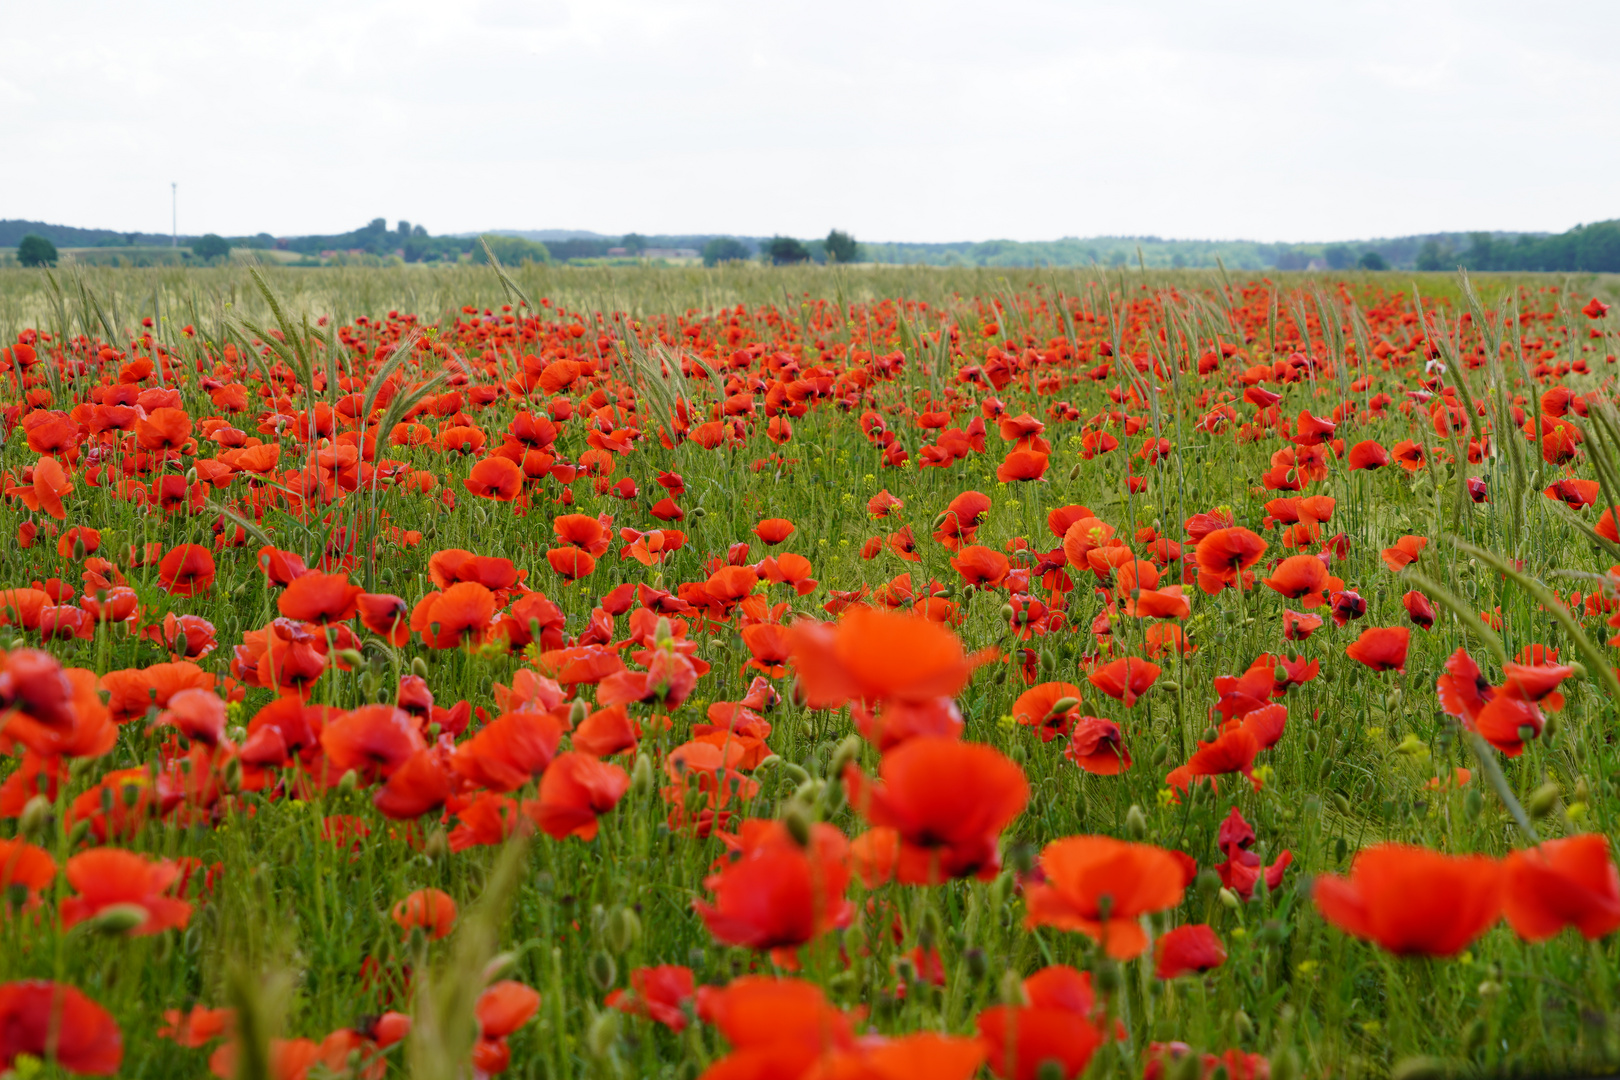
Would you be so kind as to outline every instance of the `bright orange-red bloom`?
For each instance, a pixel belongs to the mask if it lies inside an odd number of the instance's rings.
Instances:
[[[112,1075],[118,1072],[123,1056],[121,1032],[110,1013],[73,986],[41,980],[28,980],[0,985],[0,1068],[11,1073],[19,1056],[27,1055],[39,1061],[51,1060],[69,1072],[90,1075]]]
[[[325,574],[309,571],[290,582],[277,599],[277,608],[283,616],[323,626],[352,619],[357,611],[357,602],[364,589],[349,582],[347,574]]]
[[[1346,648],[1345,653],[1350,659],[1358,661],[1379,672],[1394,670],[1404,673],[1410,637],[1410,627],[1370,627],[1362,631],[1358,639]]]
[[[1205,592],[1213,594],[1226,587],[1237,585],[1242,573],[1257,562],[1268,548],[1268,544],[1251,530],[1243,527],[1229,527],[1210,532],[1199,541],[1195,555],[1199,573],[1199,585]]]
[[[1503,876],[1502,865],[1484,856],[1451,856],[1419,847],[1390,843],[1367,848],[1356,855],[1348,878],[1325,874],[1316,879],[1312,897],[1324,918],[1348,933],[1374,942],[1386,950],[1399,955],[1450,956],[1462,950],[1501,917]]]
[[[480,460],[474,464],[468,476],[463,482],[467,491],[476,496],[506,502],[513,501],[522,490],[524,479],[523,470],[519,465],[506,457],[492,456]]]
[[[1075,684],[1064,682],[1045,682],[1028,689],[1015,700],[1011,715],[1020,724],[1038,729],[1043,743],[1069,733],[1078,718],[1082,692]]]
[[[1373,440],[1365,440],[1354,445],[1350,450],[1348,456],[1348,469],[1352,471],[1367,469],[1377,469],[1388,465],[1391,459],[1387,450],[1379,443]]]
[[[1329,586],[1330,577],[1323,559],[1313,554],[1302,554],[1285,558],[1275,569],[1271,577],[1263,583],[1288,599],[1301,599],[1304,607],[1313,608],[1325,602],[1324,592]]]
[[[205,594],[215,581],[216,567],[212,553],[204,546],[193,544],[182,544],[171,549],[159,562],[159,583],[165,591],[177,596],[191,597]]]
[[[1421,553],[1428,543],[1428,538],[1412,535],[1403,535],[1394,546],[1382,550],[1382,558],[1391,571],[1398,572],[1406,566],[1417,561]]]
[[[1006,578],[1009,568],[1009,561],[1006,556],[990,548],[978,545],[963,546],[950,561],[951,566],[961,575],[965,584],[994,588],[1000,586]]]
[[[1121,960],[1137,957],[1147,948],[1148,942],[1138,917],[1180,904],[1186,884],[1181,866],[1169,852],[1151,845],[1136,844],[1101,836],[1074,836],[1049,843],[1040,855],[1046,882],[1026,887],[1027,925],[1048,926],[1081,932],[1102,944],[1108,955]]]
[[[600,816],[612,810],[629,787],[629,778],[623,769],[586,754],[570,751],[557,756],[543,774],[540,785],[536,821],[540,829],[557,840],[573,835],[587,841],[596,838]]]
[[[116,848],[99,848],[71,857],[66,864],[67,882],[79,893],[62,901],[61,915],[64,927],[70,927],[99,915],[111,908],[126,909],[142,917],[127,932],[133,935],[147,935],[185,926],[189,920],[192,904],[169,894],[181,872],[180,865],[167,861],[150,862],[140,854]]]
[[[393,921],[407,932],[421,927],[431,939],[437,940],[448,936],[456,922],[458,911],[456,903],[447,893],[435,888],[425,888],[411,893],[395,905],[391,914]]]
[[[470,783],[499,792],[514,791],[545,771],[551,763],[560,743],[564,729],[562,721],[552,714],[529,711],[516,711],[502,714],[455,748],[452,762],[454,770]]]
[[[1163,669],[1158,665],[1139,657],[1121,657],[1098,669],[1088,676],[1088,681],[1097,689],[1121,702],[1127,707],[1133,707],[1138,698],[1154,684]]]
[[[1611,859],[1608,838],[1600,833],[1586,833],[1562,839],[1546,840],[1537,848],[1514,851],[1504,862],[1503,912],[1516,934],[1529,941],[1543,941],[1558,934],[1565,926],[1573,926],[1588,940],[1604,937],[1620,928],[1620,875]]]
[[[410,625],[412,630],[421,634],[425,644],[432,648],[452,648],[466,641],[470,644],[480,641],[492,621],[496,607],[494,594],[482,584],[464,581],[453,585],[441,592],[430,592],[419,601],[411,613]]]
[[[426,745],[417,721],[404,711],[393,706],[380,704],[364,706],[338,716],[327,722],[319,737],[335,778],[350,770],[358,771],[360,782],[369,783],[380,776],[386,778]]]
[[[894,614],[860,605],[850,607],[836,626],[801,620],[790,627],[790,644],[795,667],[811,708],[832,708],[849,701],[919,701],[941,697],[954,697],[966,684],[972,669],[955,634],[930,620],[910,615]]]
[[[844,896],[850,880],[848,840],[834,827],[820,822],[812,826],[807,845],[801,845],[780,821],[753,819],[743,822],[737,841],[739,857],[705,880],[705,887],[714,894],[713,904],[695,899],[692,906],[718,941],[763,951],[796,949],[835,927],[848,925],[855,909]]]
[[[1159,979],[1171,979],[1187,973],[1201,973],[1221,966],[1227,958],[1227,951],[1213,929],[1203,924],[1178,926],[1157,939],[1154,944],[1155,974]]]
[[[771,518],[760,521],[753,530],[754,534],[767,545],[774,546],[783,542],[791,536],[795,530],[793,523],[787,519],[777,518]]]
[[[852,764],[844,777],[851,806],[873,826],[896,830],[900,839],[898,879],[906,884],[933,884],[956,877],[992,878],[1001,866],[998,843],[1001,831],[1022,813],[1029,800],[1029,787],[1021,768],[990,746],[936,736],[917,736],[884,753],[878,767],[880,782],[871,781]]]

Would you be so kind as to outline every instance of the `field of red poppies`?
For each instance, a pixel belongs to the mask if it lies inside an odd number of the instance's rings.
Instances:
[[[1280,276],[727,270],[507,271],[241,271],[2,274],[0,593],[0,1066],[21,1076],[420,1077],[940,1078],[1223,1080],[1600,1072],[1620,1064],[1620,881],[1608,836],[1620,811],[1620,538],[1615,286],[1602,280]]]

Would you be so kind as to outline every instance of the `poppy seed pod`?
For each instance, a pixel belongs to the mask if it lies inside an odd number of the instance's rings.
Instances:
[[[587,1045],[593,1057],[604,1060],[608,1057],[619,1037],[621,1015],[617,1010],[607,1009],[597,1015],[587,1032]]]
[[[1538,819],[1550,813],[1557,803],[1562,790],[1557,783],[1549,781],[1536,788],[1525,801],[1525,809],[1533,819]]]
[[[590,979],[600,990],[605,991],[612,987],[616,981],[616,965],[611,955],[605,951],[598,950],[589,957],[587,968]]]

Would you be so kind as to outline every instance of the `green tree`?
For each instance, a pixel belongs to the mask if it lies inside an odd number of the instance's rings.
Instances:
[[[1355,256],[1348,246],[1341,244],[1330,244],[1324,250],[1324,259],[1329,269],[1337,271],[1347,269],[1353,264]]]
[[[1383,255],[1376,251],[1367,251],[1362,254],[1357,262],[1357,266],[1361,269],[1372,271],[1384,271],[1389,269],[1389,264]]]
[[[17,253],[19,263],[26,267],[50,266],[57,262],[58,254],[56,247],[48,238],[34,234],[26,234],[19,243]]]
[[[702,250],[704,266],[712,267],[725,262],[749,260],[752,253],[748,246],[742,242],[730,237],[717,237],[706,243]]]
[[[549,263],[551,259],[548,249],[541,243],[521,238],[486,234],[482,237],[501,264],[516,265],[527,263]],[[482,245],[475,244],[472,251],[473,261],[479,263],[486,262]]]
[[[637,255],[649,246],[648,239],[640,234],[630,233],[623,236],[619,246],[623,247],[632,255]]]
[[[1443,249],[1439,241],[1435,239],[1429,239],[1424,242],[1420,249],[1415,262],[1415,268],[1420,271],[1441,271],[1447,268],[1448,263],[1451,259],[1451,252],[1447,249]]]
[[[192,245],[192,253],[199,258],[206,260],[225,257],[230,254],[231,244],[218,234],[209,233],[198,238]]]
[[[808,261],[811,257],[810,252],[799,240],[788,237],[774,236],[768,244],[766,250],[772,263],[778,265],[783,265]]]
[[[859,246],[852,235],[837,229],[832,229],[824,242],[828,261],[839,263],[852,263],[859,260]]]

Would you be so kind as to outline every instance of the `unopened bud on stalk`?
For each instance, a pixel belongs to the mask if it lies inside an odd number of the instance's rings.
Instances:
[[[364,662],[364,657],[358,650],[347,648],[337,649],[335,654],[341,662],[351,668],[361,666]]]
[[[582,698],[576,698],[571,704],[569,717],[571,729],[576,729],[585,721],[589,714],[589,704]]]
[[[615,1009],[606,1009],[595,1017],[587,1032],[587,1046],[593,1056],[599,1059],[608,1057],[620,1034],[620,1012]]]
[[[850,734],[836,748],[829,762],[828,775],[830,779],[840,778],[847,767],[857,759],[861,751],[864,741],[858,734]]]
[[[1554,809],[1561,793],[1561,789],[1557,783],[1549,781],[1538,787],[1529,797],[1526,801],[1525,807],[1531,818],[1538,819],[1545,816]]]
[[[1132,840],[1140,842],[1147,836],[1148,824],[1144,813],[1140,805],[1132,803],[1126,815],[1126,831]]]
[[[518,960],[518,955],[511,951],[504,951],[497,954],[486,963],[483,970],[483,979],[486,984],[495,982],[499,980],[514,968]]]
[[[640,797],[651,791],[655,783],[650,756],[639,753],[632,769],[630,791],[632,797]]]
[[[1098,990],[1105,994],[1111,994],[1117,992],[1123,984],[1123,977],[1119,964],[1112,960],[1105,960],[1099,962],[1092,972],[1094,984]]]
[[[134,903],[118,903],[104,908],[86,924],[92,931],[113,935],[125,934],[143,925],[149,919],[149,912],[145,907]]]
[[[1230,889],[1224,887],[1219,890],[1219,897],[1222,905],[1231,910],[1238,910],[1241,906],[1241,900],[1237,893]]]
[[[813,821],[807,808],[802,800],[795,798],[787,803],[782,815],[783,824],[790,836],[802,847],[807,846],[810,841]]]
[[[43,794],[36,794],[27,801],[19,818],[19,831],[24,837],[37,841],[43,838],[48,826],[52,804]]]
[[[426,836],[423,846],[423,854],[433,861],[438,861],[448,857],[450,853],[450,849],[446,833],[443,828],[436,828]]]
[[[606,991],[614,985],[617,973],[614,958],[605,951],[599,950],[590,955],[587,966],[589,977],[599,990]]]
[[[429,673],[427,662],[422,656],[412,658],[411,667],[412,674],[420,678],[426,679]]]
[[[1065,696],[1054,702],[1050,709],[1048,716],[1053,717],[1061,716],[1080,705],[1080,700],[1071,696]]]
[[[638,941],[642,932],[641,922],[633,909],[619,905],[609,916],[605,929],[605,936],[609,948],[616,955],[622,955]]]
[[[337,785],[338,792],[345,795],[353,793],[358,788],[358,772],[352,769],[344,773]]]
[[[1023,980],[1015,969],[1008,969],[1003,974],[1000,980],[999,991],[1000,997],[1003,1002],[1010,1005],[1021,1006],[1027,1003]]]

